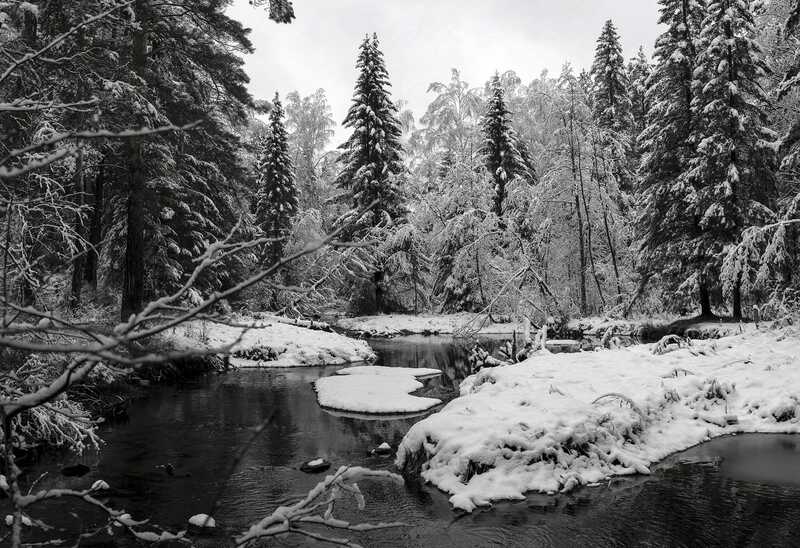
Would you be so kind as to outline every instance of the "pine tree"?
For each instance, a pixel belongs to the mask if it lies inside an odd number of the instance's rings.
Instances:
[[[775,184],[773,151],[764,143],[767,97],[759,82],[768,72],[759,44],[755,40],[755,21],[752,2],[748,0],[711,0],[708,4],[701,34],[701,46],[693,87],[693,110],[701,116],[694,128],[693,142],[697,144],[697,155],[691,162],[688,178],[696,189],[696,200],[691,204],[695,214],[699,217],[701,230],[693,240],[701,275],[708,280],[718,277],[725,247],[738,241],[745,227],[761,224],[773,215],[769,208],[772,204]],[[733,313],[735,318],[741,318],[741,302],[740,279],[733,282]]]
[[[482,124],[484,142],[481,151],[484,157],[486,168],[494,184],[493,212],[501,219],[504,212],[504,202],[507,193],[506,185],[517,176],[522,176],[529,171],[516,146],[517,137],[511,125],[510,118],[511,114],[506,105],[504,97],[504,92],[499,78],[496,74],[492,81],[490,95]]]
[[[286,237],[291,227],[292,220],[298,209],[298,198],[295,184],[293,166],[289,152],[288,137],[283,121],[284,111],[277,92],[270,115],[269,132],[265,140],[257,167],[258,179],[255,212],[255,223],[271,238],[277,239],[267,246],[264,257],[270,265],[282,257]]]
[[[632,124],[631,112],[632,108],[629,93],[629,83],[619,35],[612,21],[608,20],[605,24],[597,44],[595,57],[591,72],[594,80],[594,106],[596,119],[601,128],[621,133],[628,131]]]
[[[344,122],[345,127],[353,129],[351,137],[340,148],[344,150],[342,157],[344,167],[337,179],[337,185],[351,193],[353,210],[360,211],[376,202],[371,218],[371,226],[377,226],[387,217],[396,222],[404,218],[405,212],[402,194],[397,181],[405,171],[401,158],[402,147],[400,141],[402,133],[396,105],[390,99],[388,74],[377,36],[373,34],[362,42],[356,65],[359,72],[352,103]]]
[[[690,239],[699,231],[698,221],[685,213],[694,191],[684,177],[694,153],[694,146],[690,139],[697,122],[692,110],[692,82],[697,56],[695,44],[699,37],[705,6],[703,0],[660,0],[660,23],[668,28],[657,40],[654,54],[655,66],[649,81],[646,98],[651,105],[647,116],[647,126],[640,136],[640,147],[644,154],[640,169],[640,192],[643,204],[637,227],[642,240],[638,253],[639,270],[644,282],[657,273],[668,288],[675,289],[689,274]],[[711,315],[709,295],[705,284],[701,284],[701,308],[704,315]]]
[[[649,102],[647,96],[647,82],[652,72],[652,68],[646,55],[643,47],[640,47],[635,57],[631,59],[628,65],[628,75],[630,96],[632,108],[633,125],[634,131],[633,139],[635,144],[637,137],[644,129],[646,125],[646,119],[649,108]]]

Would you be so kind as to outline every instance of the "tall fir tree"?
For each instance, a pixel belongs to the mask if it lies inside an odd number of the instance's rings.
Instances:
[[[603,129],[623,133],[629,130],[632,124],[632,107],[629,92],[629,82],[622,50],[620,37],[612,20],[608,20],[605,24],[597,43],[595,57],[591,73],[594,80],[594,102],[595,116],[598,123]]]
[[[605,23],[598,41],[591,73],[593,80],[593,102],[594,118],[603,135],[601,143],[607,149],[611,162],[611,170],[620,189],[625,192],[631,192],[633,184],[633,164],[635,160],[631,144],[634,127],[628,77],[620,39],[613,21],[609,20]]]
[[[633,121],[633,143],[635,147],[639,135],[646,126],[646,120],[650,105],[647,95],[647,83],[652,73],[652,68],[643,47],[640,47],[635,57],[630,60],[628,67],[629,92],[631,101],[631,110]]]
[[[686,212],[694,192],[684,176],[694,155],[694,147],[691,138],[698,121],[692,110],[693,88],[693,74],[697,64],[696,44],[699,39],[705,7],[705,0],[660,0],[660,24],[666,26],[665,32],[657,39],[654,53],[655,65],[648,83],[646,98],[650,105],[646,127],[640,136],[639,145],[643,153],[640,169],[640,193],[642,206],[637,221],[637,229],[641,239],[638,255],[638,268],[644,283],[657,273],[667,289],[676,289],[689,274],[690,241],[699,231],[699,222]],[[701,310],[704,315],[711,315],[709,292],[705,284],[700,285]]]
[[[401,158],[402,148],[400,140],[402,133],[397,106],[391,101],[389,77],[377,36],[374,34],[365,38],[361,45],[356,67],[359,71],[352,103],[343,125],[353,130],[352,136],[340,148],[344,151],[342,157],[343,168],[336,181],[338,186],[348,191],[352,199],[352,207],[356,212],[376,203],[369,220],[372,227],[381,224],[387,216],[395,223],[405,218],[405,209],[399,180],[405,170]]]
[[[746,227],[762,224],[773,216],[771,209],[775,189],[774,152],[765,140],[767,97],[759,82],[767,73],[768,69],[756,38],[754,3],[750,0],[709,0],[701,34],[698,63],[693,84],[693,110],[701,116],[695,126],[692,142],[697,144],[697,154],[691,162],[688,177],[696,192],[692,209],[699,219],[701,231],[692,239],[700,276],[707,280],[716,279],[719,275],[726,246],[737,242]],[[729,284],[733,287],[732,306],[734,318],[741,318],[741,279]]]
[[[508,182],[519,176],[523,176],[528,173],[528,169],[516,146],[518,139],[511,125],[511,114],[506,105],[504,95],[504,91],[499,77],[496,74],[491,83],[490,95],[482,122],[483,138],[482,152],[486,168],[494,183],[493,210],[497,217],[502,218],[504,213],[504,203],[507,193],[506,187]]]
[[[286,238],[291,228],[293,219],[298,209],[298,194],[295,184],[294,171],[289,151],[288,136],[283,122],[284,112],[278,95],[276,92],[269,120],[269,131],[265,139],[257,168],[258,177],[255,210],[255,221],[265,234],[274,240],[265,247],[264,258],[268,264],[274,263],[282,257]]]

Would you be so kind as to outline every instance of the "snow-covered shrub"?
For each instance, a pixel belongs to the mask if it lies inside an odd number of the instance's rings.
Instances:
[[[81,452],[88,446],[97,446],[99,442],[96,431],[96,423],[84,406],[64,395],[49,403],[27,410],[14,418],[14,430],[18,447],[26,448],[43,444],[51,446],[62,447]],[[63,370],[65,357],[56,355],[31,354],[25,358],[21,365],[14,368],[14,375],[6,376],[0,386],[0,398],[9,398],[20,393],[31,393],[52,382]]]
[[[800,299],[796,298],[800,290],[800,250],[800,195],[797,195],[787,206],[781,219],[765,226],[750,227],[744,231],[740,242],[728,250],[724,260],[721,275],[724,291],[730,295],[738,281],[744,294],[751,294],[756,297],[754,313],[761,319],[767,320],[800,314]]]

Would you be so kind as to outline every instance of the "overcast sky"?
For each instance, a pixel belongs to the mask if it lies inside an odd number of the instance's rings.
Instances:
[[[279,25],[269,21],[264,12],[249,5],[247,0],[236,0],[229,14],[253,30],[251,37],[257,52],[247,58],[247,71],[251,78],[250,91],[256,98],[270,99],[276,90],[283,96],[294,89],[306,96],[321,87],[326,90],[337,124],[342,121],[349,106],[356,75],[354,66],[358,45],[366,33],[378,32],[392,83],[393,99],[406,99],[418,119],[433,96],[426,93],[429,82],[449,80],[451,67],[460,69],[463,78],[475,87],[481,86],[496,71],[515,70],[526,83],[545,69],[557,74],[565,60],[579,68],[590,68],[596,40],[606,19],[613,18],[621,35],[626,57],[631,57],[642,44],[650,55],[657,33],[658,0],[293,0],[297,19],[290,25]],[[340,127],[334,145],[347,136]]]

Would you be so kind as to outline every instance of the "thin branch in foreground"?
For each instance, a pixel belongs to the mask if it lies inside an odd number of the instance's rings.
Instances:
[[[236,546],[247,546],[257,540],[289,533],[307,536],[333,544],[355,547],[360,546],[346,539],[334,538],[308,531],[302,528],[302,524],[311,524],[333,529],[363,532],[407,526],[405,523],[397,522],[370,524],[354,524],[334,518],[333,514],[335,503],[348,493],[356,500],[359,509],[364,510],[365,500],[356,482],[362,479],[388,479],[400,484],[404,482],[400,476],[386,471],[375,471],[359,467],[343,467],[335,473],[328,476],[308,493],[305,498],[291,506],[278,507],[270,516],[251,526],[249,530],[235,539]],[[316,512],[325,510],[321,515]]]

